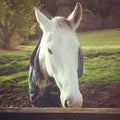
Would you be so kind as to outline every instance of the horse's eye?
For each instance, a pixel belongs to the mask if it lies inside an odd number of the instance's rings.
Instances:
[[[53,54],[53,51],[52,53],[51,49],[48,48],[48,52],[51,54]]]

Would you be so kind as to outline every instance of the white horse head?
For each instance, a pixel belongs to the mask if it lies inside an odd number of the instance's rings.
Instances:
[[[50,76],[54,78],[57,85],[60,90],[60,96],[61,102],[63,107],[81,107],[83,101],[82,96],[82,95],[79,89],[78,72],[77,73],[78,67],[78,58],[79,44],[75,31],[79,25],[82,17],[82,7],[80,3],[77,3],[73,11],[68,18],[60,17],[56,17],[51,20],[49,19],[42,13],[37,9],[35,9],[35,12],[36,18],[43,32],[43,34],[40,46],[41,52],[40,50],[39,58],[41,65],[42,70]]]

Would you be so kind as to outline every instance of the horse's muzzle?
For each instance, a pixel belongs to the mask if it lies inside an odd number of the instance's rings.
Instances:
[[[73,107],[78,108],[82,106],[83,99],[82,101],[82,99],[78,101],[74,101],[71,99],[67,99],[66,101],[65,99],[64,106],[65,107]]]

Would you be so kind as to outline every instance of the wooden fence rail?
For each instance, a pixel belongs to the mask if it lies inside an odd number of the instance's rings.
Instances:
[[[61,108],[28,108],[24,107],[26,108],[0,108],[0,120],[120,120],[120,108],[78,108],[65,108],[67,109]]]

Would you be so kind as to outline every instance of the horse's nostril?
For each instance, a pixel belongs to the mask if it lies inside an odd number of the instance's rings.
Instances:
[[[65,99],[65,107],[72,107],[72,100],[71,99],[67,99],[66,101]]]
[[[68,104],[68,100],[65,100],[65,107],[69,107]]]

